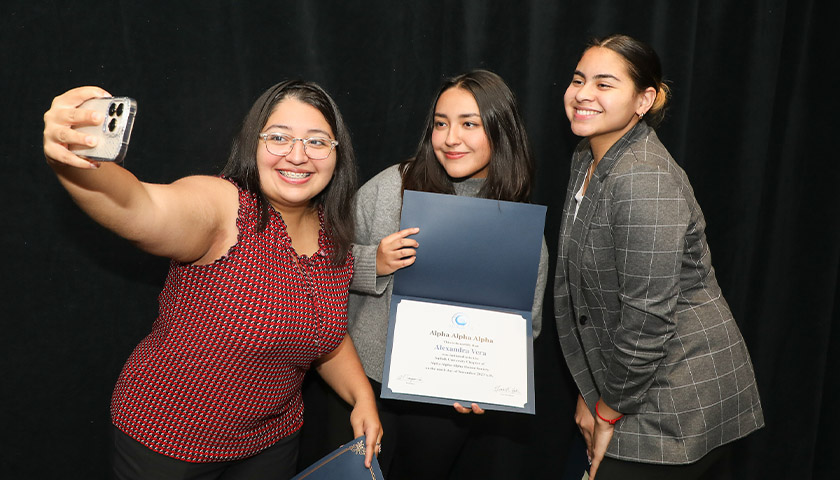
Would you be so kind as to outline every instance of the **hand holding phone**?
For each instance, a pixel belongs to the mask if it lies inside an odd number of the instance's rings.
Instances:
[[[137,108],[136,100],[128,97],[105,97],[90,99],[81,104],[79,108],[99,111],[105,120],[99,125],[79,127],[73,127],[79,132],[97,137],[98,141],[96,147],[71,146],[70,148],[75,154],[95,161],[122,162],[126,154],[129,141]]]

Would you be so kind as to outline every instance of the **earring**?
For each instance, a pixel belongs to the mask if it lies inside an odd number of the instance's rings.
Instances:
[[[643,120],[642,119],[645,114],[646,113],[637,113],[639,120]]]

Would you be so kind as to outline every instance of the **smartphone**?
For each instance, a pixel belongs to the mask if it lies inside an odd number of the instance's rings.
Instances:
[[[105,119],[101,125],[76,127],[76,130],[99,138],[96,147],[72,146],[71,150],[76,154],[94,161],[122,162],[126,154],[137,109],[137,104],[134,99],[127,97],[105,97],[91,99],[84,102],[79,108],[99,111]]]

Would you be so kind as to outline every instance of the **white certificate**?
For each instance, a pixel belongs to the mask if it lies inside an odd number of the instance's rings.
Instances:
[[[395,316],[389,375],[387,387],[395,393],[459,399],[464,402],[489,403],[521,408],[528,402],[528,322],[522,315],[444,304],[403,299],[398,304]]]

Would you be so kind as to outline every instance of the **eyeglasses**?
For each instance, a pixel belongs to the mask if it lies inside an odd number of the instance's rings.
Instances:
[[[327,158],[331,153],[334,147],[338,145],[337,141],[322,137],[296,138],[285,134],[273,132],[259,134],[259,136],[265,143],[267,151],[273,155],[282,156],[288,155],[294,147],[295,142],[299,141],[303,144],[304,152],[310,159],[317,160]]]

